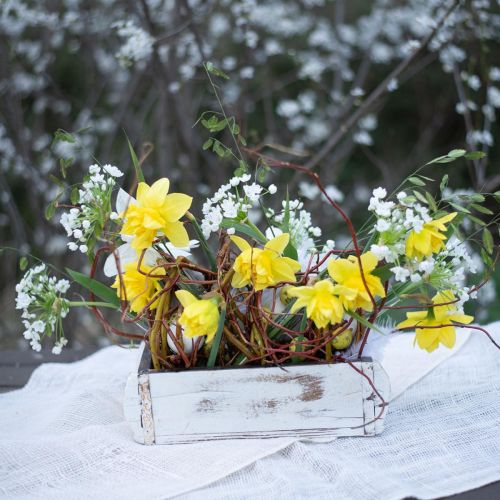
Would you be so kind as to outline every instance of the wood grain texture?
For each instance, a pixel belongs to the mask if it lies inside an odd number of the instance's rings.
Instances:
[[[131,423],[136,441],[146,444],[176,444],[225,439],[243,439],[289,437],[312,440],[346,436],[371,436],[382,432],[385,413],[380,417],[382,402],[365,377],[347,364],[297,365],[284,367],[218,369],[175,372],[159,372],[144,369],[129,378],[124,405],[126,418]],[[354,363],[374,384],[381,396],[387,401],[390,392],[388,377],[377,362],[361,361]]]

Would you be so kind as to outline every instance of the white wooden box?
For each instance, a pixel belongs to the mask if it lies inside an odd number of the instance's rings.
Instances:
[[[390,391],[388,376],[377,362],[366,359],[353,363],[365,376],[347,364],[300,364],[283,367],[258,367],[204,370],[200,369],[171,372],[162,372],[151,369],[150,353],[143,346],[137,370],[130,374],[125,390],[124,413],[133,430],[135,441],[144,444],[180,444],[212,440],[287,437],[310,440],[323,440],[341,436],[372,436],[382,432]],[[372,381],[377,391],[374,391],[366,377]]]

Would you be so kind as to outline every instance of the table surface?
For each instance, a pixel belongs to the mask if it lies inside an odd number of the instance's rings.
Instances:
[[[49,351],[36,352],[29,350],[24,351],[12,350],[8,350],[0,351],[0,393],[9,391],[21,388],[26,384],[35,368],[41,364],[47,362],[73,362],[84,358],[95,352],[97,348],[92,348],[72,349],[64,349],[60,355],[54,355]],[[445,498],[451,500],[490,500],[496,498],[500,499],[500,481],[480,488]]]

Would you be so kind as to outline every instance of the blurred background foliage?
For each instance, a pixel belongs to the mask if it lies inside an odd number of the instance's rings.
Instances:
[[[371,189],[381,184],[391,189],[420,164],[456,148],[485,151],[488,158],[472,162],[462,161],[432,169],[429,175],[439,180],[444,173],[450,174],[450,189],[500,190],[496,115],[500,106],[500,9],[497,1],[389,0],[265,0],[51,0],[44,2],[24,0],[1,0],[0,7],[0,242],[16,251],[3,251],[0,262],[0,329],[3,346],[20,346],[22,326],[14,309],[14,286],[19,278],[18,256],[33,254],[62,268],[86,266],[85,257],[67,252],[65,234],[56,217],[47,222],[43,211],[58,190],[50,175],[60,177],[59,160],[64,157],[69,165],[67,183],[77,182],[95,160],[116,165],[127,173],[123,186],[132,184],[133,174],[125,132],[137,150],[154,147],[143,167],[148,180],[168,175],[177,190],[195,195],[195,211],[226,179],[237,166],[201,148],[209,134],[203,127],[194,125],[201,112],[218,107],[202,65],[209,61],[229,75],[229,80],[218,79],[227,113],[235,116],[249,145],[275,156],[313,167],[358,223],[362,220]],[[336,216],[300,178],[270,172],[268,182],[288,182],[292,196],[298,192],[309,199],[308,207],[327,236],[340,241],[345,232]],[[69,321],[67,335],[77,344],[99,342],[101,331],[85,313]],[[500,319],[498,303],[500,276],[480,296],[482,321]],[[71,131],[79,139],[74,143],[52,141],[56,129]],[[360,109],[359,119],[349,123]]]

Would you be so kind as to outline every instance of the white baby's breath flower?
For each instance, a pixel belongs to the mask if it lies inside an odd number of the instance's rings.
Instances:
[[[383,219],[379,219],[376,224],[375,227],[376,231],[380,232],[384,232],[389,230],[391,226],[391,225],[387,220]]]
[[[42,264],[29,269],[24,275],[20,282],[16,285],[16,309],[22,310],[23,324],[25,328],[23,335],[25,339],[29,340],[32,348],[37,351],[41,350],[41,339],[47,335],[55,337],[56,345],[64,338],[60,319],[65,317],[69,310],[69,302],[64,296],[70,286],[69,281],[64,279],[60,280],[48,274],[46,266]]]
[[[403,283],[406,282],[410,275],[410,271],[407,269],[403,267],[399,266],[395,266],[390,269],[393,274],[394,274],[395,280]]]
[[[78,206],[70,209],[68,212],[61,213],[60,222],[66,231],[68,237],[76,241],[67,243],[69,251],[76,251],[79,249],[85,254],[88,250],[88,241],[96,238],[96,231],[101,232],[104,217],[103,208],[109,208],[112,191],[115,185],[115,181],[114,177],[120,172],[117,168],[110,165],[106,165],[102,168],[98,165],[90,165],[88,173],[78,192]]]
[[[372,244],[370,248],[371,252],[380,260],[383,260],[388,258],[391,254],[390,250],[389,249],[386,245],[382,245]]]
[[[382,199],[386,197],[387,196],[387,192],[385,188],[381,187],[379,187],[373,190],[373,197],[377,199]]]
[[[255,202],[259,200],[261,192],[262,192],[262,188],[259,184],[254,183],[250,185],[245,185],[243,189],[244,189],[245,194],[249,199],[250,201]]]
[[[118,178],[123,176],[123,172],[115,166],[107,164],[103,166],[103,170],[104,170],[111,176],[115,178]]]

